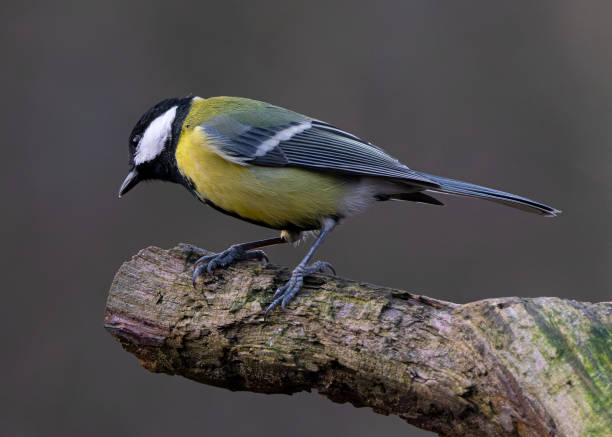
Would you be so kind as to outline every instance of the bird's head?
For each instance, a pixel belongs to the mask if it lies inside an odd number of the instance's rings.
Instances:
[[[174,154],[181,131],[183,122],[189,110],[192,98],[172,98],[161,101],[144,113],[133,129],[129,137],[129,162],[130,170],[119,191],[119,197],[126,193],[143,180],[158,179],[175,182],[179,182],[180,175],[178,173]]]

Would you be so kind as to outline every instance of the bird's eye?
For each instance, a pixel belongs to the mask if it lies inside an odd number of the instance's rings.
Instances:
[[[140,141],[141,139],[141,135],[135,135],[132,139],[132,143],[135,145],[137,145]]]

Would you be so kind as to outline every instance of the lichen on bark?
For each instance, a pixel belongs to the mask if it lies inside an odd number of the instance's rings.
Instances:
[[[396,414],[413,424],[446,436],[612,436],[612,304],[596,304],[551,298],[516,298],[490,299],[461,305],[374,285],[320,275],[306,278],[304,288],[285,313],[274,312],[264,321],[263,312],[277,286],[288,279],[290,271],[276,266],[241,263],[204,279],[197,290],[191,286],[190,273],[196,255],[187,244],[168,250],[151,247],[141,251],[117,271],[107,302],[105,327],[128,351],[136,355],[147,370],[181,375],[197,381],[236,390],[286,394],[314,389],[336,402],[350,402],[357,406],[367,406],[382,414]]]

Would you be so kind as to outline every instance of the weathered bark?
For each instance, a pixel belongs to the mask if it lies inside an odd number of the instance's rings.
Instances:
[[[315,389],[334,401],[372,407],[377,413],[398,415],[412,424],[448,436],[612,436],[612,303],[595,304],[551,298],[515,298],[491,299],[460,305],[387,288],[319,275],[307,278],[304,288],[284,314],[275,310],[265,322],[262,313],[276,287],[289,278],[289,269],[246,262],[214,274],[194,289],[191,284],[192,263],[196,256],[188,245],[182,245],[170,251],[152,247],[143,250],[120,268],[113,282],[107,302],[105,328],[150,371],[177,374],[209,385],[266,393],[290,393]]]

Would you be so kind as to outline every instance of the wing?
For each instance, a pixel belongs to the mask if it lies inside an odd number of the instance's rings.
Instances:
[[[351,134],[341,130],[330,124],[301,115],[282,108],[267,105],[257,107],[257,111],[238,111],[215,116],[200,125],[204,132],[210,145],[224,158],[243,165],[300,167],[347,174],[392,178],[429,187],[438,187],[437,183],[423,175],[407,167],[381,149]]]

